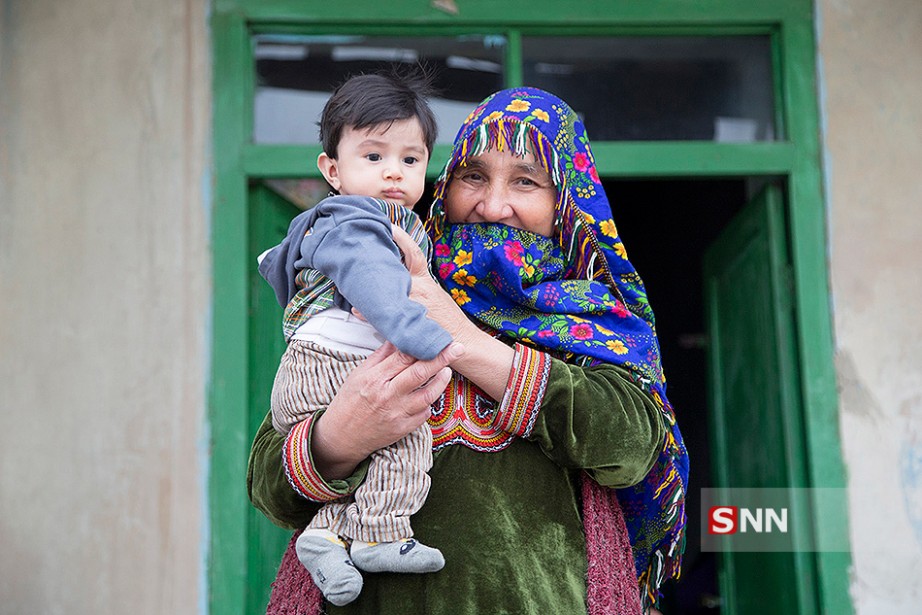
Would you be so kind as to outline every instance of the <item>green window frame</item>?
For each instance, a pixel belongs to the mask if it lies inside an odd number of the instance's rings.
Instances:
[[[320,147],[253,144],[253,34],[266,32],[383,34],[391,36],[481,34],[501,34],[507,38],[506,86],[521,85],[522,35],[611,36],[694,35],[698,36],[767,35],[772,39],[776,118],[780,141],[749,143],[679,142],[593,142],[593,147],[600,174],[607,178],[781,176],[787,179],[798,345],[810,485],[843,488],[845,483],[840,449],[826,258],[826,232],[815,72],[814,9],[812,0],[659,0],[655,2],[616,0],[569,5],[563,15],[560,3],[547,0],[522,1],[456,0],[460,13],[452,16],[427,2],[355,0],[346,4],[331,2],[306,3],[298,0],[215,0],[212,6],[214,194],[212,216],[213,278],[212,358],[209,403],[212,454],[209,481],[210,547],[208,576],[210,613],[246,613],[248,502],[243,492],[250,433],[247,412],[247,270],[247,186],[250,179],[320,177],[313,164]],[[848,595],[849,553],[817,553],[818,595],[823,612],[847,613],[852,610]],[[845,510],[817,510],[814,532],[819,545],[848,544]],[[448,155],[448,146],[436,146],[428,173],[434,176]]]

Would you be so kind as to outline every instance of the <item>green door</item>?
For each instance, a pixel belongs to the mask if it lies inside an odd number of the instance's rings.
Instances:
[[[797,364],[792,293],[782,193],[777,186],[769,186],[739,214],[704,255],[704,295],[710,341],[710,429],[715,487],[748,489],[806,487],[806,477],[801,405],[797,391]],[[815,591],[815,569],[811,552],[802,550],[795,552],[722,552],[719,576],[724,614],[818,613]],[[790,522],[799,536],[809,535],[809,514],[794,491]]]
[[[277,303],[274,292],[257,271],[257,256],[283,239],[291,219],[301,211],[285,199],[268,189],[262,182],[251,184],[248,197],[248,302],[249,306],[248,357],[248,437],[250,442],[269,409],[270,393],[280,357],[286,348],[281,328],[282,309]],[[253,507],[248,507],[248,526],[246,584],[246,613],[265,613],[271,585],[280,560],[291,534],[273,525]]]

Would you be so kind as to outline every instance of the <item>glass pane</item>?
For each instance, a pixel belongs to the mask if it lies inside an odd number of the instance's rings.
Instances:
[[[438,143],[450,143],[460,125],[477,103],[486,96],[502,87],[505,37],[473,35],[450,37],[302,36],[259,35],[255,37],[256,87],[254,105],[254,142],[268,144],[319,144],[318,123],[322,108],[334,88],[352,75],[371,72],[396,65],[423,62],[435,70],[437,96],[430,101],[439,125]]]
[[[739,37],[523,37],[524,78],[526,84],[542,88],[561,96],[582,115],[592,140],[663,140],[770,141],[775,139],[774,112],[770,39],[766,36]]]

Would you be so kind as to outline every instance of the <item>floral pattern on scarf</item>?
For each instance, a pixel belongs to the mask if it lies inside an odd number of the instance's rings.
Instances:
[[[632,317],[622,302],[600,281],[562,278],[567,264],[561,250],[552,239],[506,225],[481,223],[449,225],[435,255],[435,269],[442,284],[464,311],[492,329],[504,332],[517,341],[555,351],[564,358],[590,357],[607,362],[616,362],[644,373],[650,357],[658,354],[656,338],[644,322]]]
[[[642,281],[630,262],[612,217],[611,208],[597,172],[586,131],[574,110],[556,96],[535,88],[523,87],[499,91],[476,107],[459,130],[450,159],[436,182],[435,197],[427,224],[434,245],[436,273],[464,312],[510,339],[551,351],[570,362],[584,364],[607,362],[630,368],[635,380],[659,404],[668,428],[659,457],[647,477],[636,486],[617,490],[617,498],[624,512],[645,607],[655,602],[664,579],[679,576],[686,518],[684,507],[689,462],[672,407],[667,400],[653,313]],[[491,150],[508,151],[520,157],[529,152],[549,172],[558,191],[555,238],[545,238],[500,225],[449,225],[444,214],[444,197],[452,172],[473,157]]]

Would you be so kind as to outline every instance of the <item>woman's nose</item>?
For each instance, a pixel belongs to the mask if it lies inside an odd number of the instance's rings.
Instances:
[[[488,222],[499,222],[508,218],[512,215],[512,208],[508,202],[507,195],[501,190],[492,189],[486,192],[476,208],[481,217]]]

